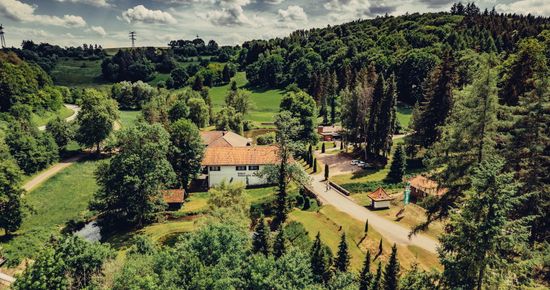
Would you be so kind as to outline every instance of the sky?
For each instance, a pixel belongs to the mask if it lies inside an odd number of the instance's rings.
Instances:
[[[314,1],[298,0],[154,0],[148,1],[118,0],[0,0],[0,23],[3,24],[7,45],[19,47],[23,39],[38,42],[47,42],[64,46],[76,46],[84,43],[101,45],[105,48],[130,46],[128,31],[137,31],[137,46],[166,46],[170,39],[193,39],[197,35],[206,40],[214,39],[221,45],[235,45],[251,39],[265,39],[285,36],[297,29],[304,29],[344,23],[358,19],[367,19],[386,14],[395,15],[418,12],[448,11],[455,0],[318,0]],[[550,16],[550,0],[480,0],[475,3],[483,9],[495,7],[498,12],[531,14],[545,16]]]

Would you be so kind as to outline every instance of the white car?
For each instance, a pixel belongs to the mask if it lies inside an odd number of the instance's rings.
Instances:
[[[352,160],[351,163],[351,165],[358,165],[356,164],[360,161],[358,160]]]
[[[358,161],[356,164],[357,166],[362,167],[366,164],[364,161]]]

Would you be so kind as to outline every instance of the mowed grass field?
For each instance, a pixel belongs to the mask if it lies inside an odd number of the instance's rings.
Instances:
[[[135,123],[141,114],[141,111],[119,111],[119,121],[122,128],[126,128],[130,127],[135,124]]]
[[[334,255],[336,255],[341,237],[342,233],[346,233],[346,239],[351,257],[350,263],[352,271],[360,271],[367,251],[371,251],[371,255],[374,260],[371,264],[371,271],[375,271],[378,263],[380,260],[384,266],[391,253],[391,248],[392,244],[382,238],[383,248],[382,252],[379,256],[378,246],[381,238],[380,234],[370,227],[366,237],[364,231],[364,223],[351,217],[347,214],[338,210],[331,206],[324,206],[317,212],[302,211],[296,209],[289,214],[289,219],[302,223],[308,232],[311,239],[314,239],[319,232],[323,243],[330,247]],[[412,264],[417,263],[421,267],[425,269],[437,268],[441,267],[438,261],[437,255],[415,247],[398,245],[398,258],[402,268],[409,268]]]
[[[248,87],[248,82],[246,78],[246,74],[243,72],[238,72],[232,80],[235,80],[239,88],[248,89],[251,93],[251,101],[253,105],[249,113],[245,117],[250,120],[259,123],[270,122],[274,122],[274,116],[279,110],[280,101],[285,93],[284,90],[276,89],[271,89],[267,90]],[[217,87],[210,88],[210,94],[212,98],[212,102],[214,107],[214,111],[218,111],[225,106],[225,98],[230,89],[230,84]]]
[[[398,106],[397,109],[397,118],[403,129],[407,129],[410,123],[412,116],[412,108],[407,106]]]
[[[3,254],[10,259],[18,260],[36,255],[52,235],[58,234],[62,228],[69,220],[84,218],[88,214],[87,206],[97,188],[94,173],[99,161],[88,160],[73,164],[48,180],[32,191],[25,194],[24,200],[30,209],[26,214],[21,227],[12,238],[8,240],[0,238],[0,248],[3,248]]]

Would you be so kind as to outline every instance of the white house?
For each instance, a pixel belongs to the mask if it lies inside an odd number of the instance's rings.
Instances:
[[[277,164],[279,159],[277,152],[277,147],[273,146],[258,146],[236,147],[209,147],[205,150],[205,155],[201,164],[207,169],[208,187],[212,187],[218,185],[224,180],[231,182],[241,181],[248,186],[255,186],[267,184],[267,180],[256,175],[264,166]]]

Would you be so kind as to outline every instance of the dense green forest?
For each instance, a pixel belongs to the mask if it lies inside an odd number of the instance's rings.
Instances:
[[[473,4],[457,4],[448,12],[388,16],[290,33],[288,37],[244,42],[241,46],[220,46],[214,41],[172,40],[166,48],[119,49],[111,55],[97,45],[65,48],[25,41],[20,49],[6,49],[0,53],[0,235],[0,253],[13,267],[30,258],[12,287],[16,289],[537,289],[549,288],[550,274],[550,28],[550,18],[482,11]],[[328,164],[317,163],[314,147],[323,153],[333,142],[318,142],[317,125],[342,125],[343,140],[340,151],[363,161],[369,169],[388,176],[374,182],[354,183],[359,188],[402,188],[407,174],[421,172],[438,182],[445,194],[424,200],[425,217],[411,229],[411,235],[425,233],[437,222],[444,224],[434,262],[421,268],[430,254],[388,242],[367,219],[358,229],[335,217],[333,237],[310,231],[329,219],[330,214],[312,196],[309,174],[323,174],[327,181],[331,175]],[[276,144],[279,163],[259,173],[274,184],[266,189],[248,189],[242,184],[225,182],[209,191],[187,195],[183,211],[168,211],[162,192],[168,188],[191,189],[193,180],[201,171],[201,161],[205,153],[200,130],[227,130],[242,134],[260,131],[257,144]],[[73,147],[97,168],[85,181],[93,183],[83,213],[50,231],[36,234],[45,240],[25,242],[24,222],[34,213],[23,197],[22,180],[58,161]],[[102,86],[57,87],[50,76],[63,57],[85,65],[93,62]],[[59,117],[49,121],[44,131],[38,129],[31,115],[58,111],[65,103],[78,104],[81,110],[73,123]],[[71,234],[91,221],[101,227],[102,242],[89,242]],[[182,229],[158,238],[151,228],[183,224]],[[411,124],[401,124],[398,112],[404,108],[412,110]],[[138,117],[122,126],[129,111]],[[268,193],[260,198],[250,197],[264,190]]]

